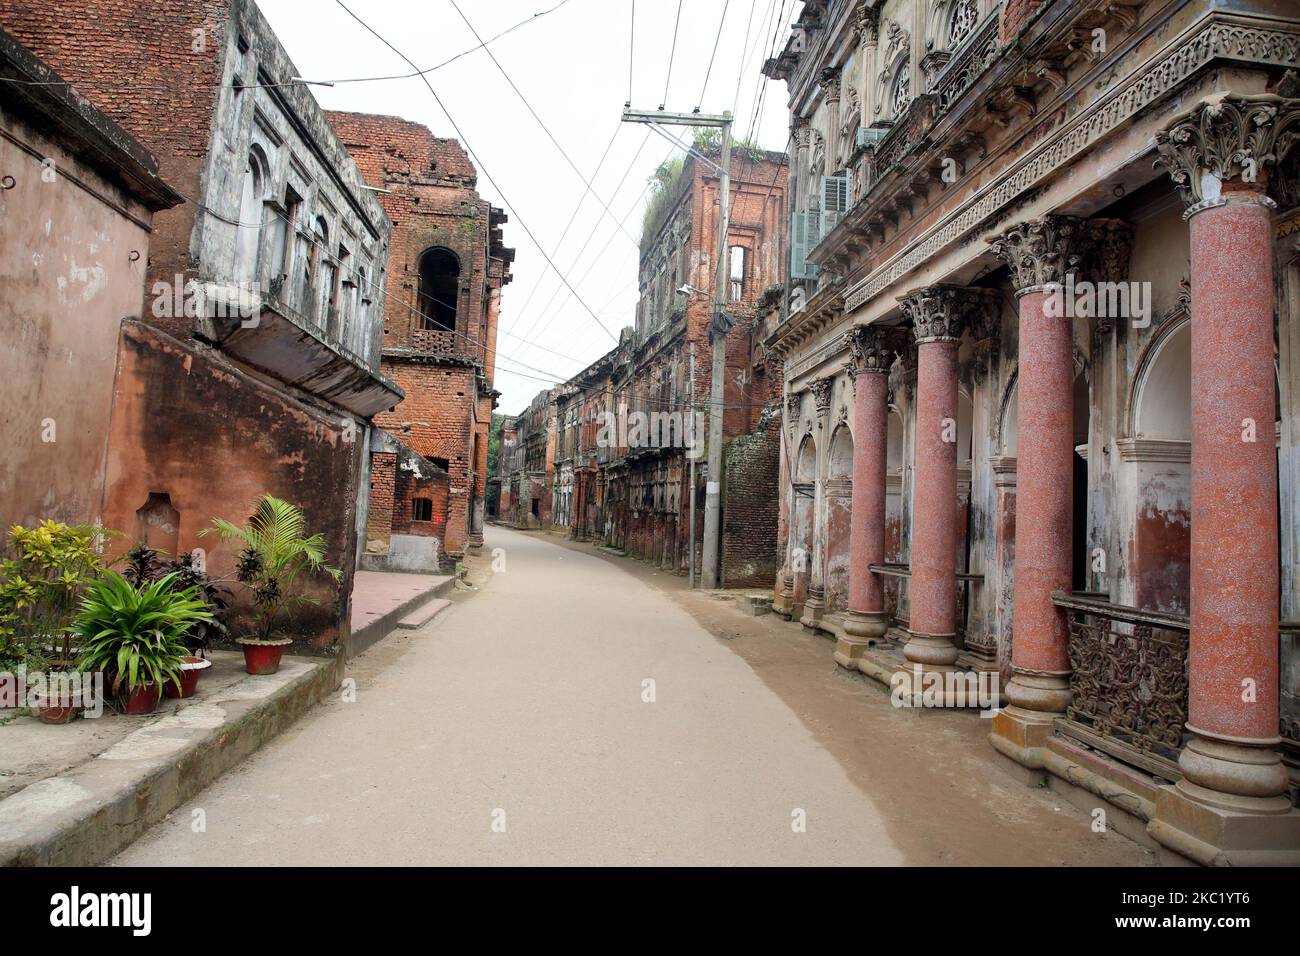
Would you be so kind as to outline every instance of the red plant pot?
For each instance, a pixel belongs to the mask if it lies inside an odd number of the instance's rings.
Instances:
[[[165,689],[166,696],[170,698],[189,698],[195,694],[199,678],[204,670],[211,666],[211,662],[201,658],[191,656],[186,658],[186,662],[182,667],[181,681],[169,681]]]
[[[278,671],[284,650],[292,643],[288,638],[265,641],[253,639],[240,639],[245,659],[246,672],[252,675],[270,675]]]
[[[41,703],[38,708],[38,716],[41,721],[48,724],[66,724],[76,717],[82,708],[80,698],[74,698],[70,697]]]
[[[145,684],[129,693],[126,700],[124,712],[130,715],[143,715],[151,713],[155,710],[158,704],[159,697],[156,686],[152,684]]]

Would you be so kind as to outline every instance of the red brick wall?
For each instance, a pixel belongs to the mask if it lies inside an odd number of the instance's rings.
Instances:
[[[1006,0],[1000,17],[999,30],[999,38],[1001,43],[1005,45],[1016,37],[1040,4],[1040,0]]]
[[[370,496],[367,520],[367,550],[372,541],[381,546],[379,550],[385,550],[392,532],[395,485],[396,454],[391,452],[376,452],[371,454]]]
[[[722,562],[722,584],[726,587],[769,587],[779,566],[777,543],[779,517],[780,419],[774,418],[765,430],[729,440],[725,451],[723,501]]]
[[[445,534],[448,526],[449,480],[447,476],[437,474],[434,478],[421,479],[399,469],[396,476],[393,512],[393,533],[435,537],[443,543],[439,550],[440,557],[446,550]],[[416,520],[414,500],[418,498],[431,500],[431,520]]]
[[[374,422],[422,456],[446,459],[450,482],[448,520],[444,546],[446,551],[457,552],[463,551],[468,531],[468,505],[470,488],[471,452],[470,440],[474,402],[474,371],[471,367],[437,365],[384,359],[381,370],[403,389],[407,397],[393,412],[380,412]]]
[[[221,0],[0,0],[0,25],[76,87],[77,91],[145,145],[158,159],[160,178],[191,200],[198,196],[222,63],[229,6]],[[197,208],[191,201],[154,215],[145,288],[146,301],[154,280],[168,280],[189,268],[189,245]],[[151,318],[149,322],[183,338],[189,337],[189,322],[182,317],[175,321]],[[203,30],[203,49],[196,52],[194,30]]]

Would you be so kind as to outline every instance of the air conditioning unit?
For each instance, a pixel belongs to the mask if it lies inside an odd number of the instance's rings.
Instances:
[[[856,142],[856,146],[860,148],[873,147],[877,144],[886,136],[889,131],[888,129],[872,127],[859,127],[857,131]]]

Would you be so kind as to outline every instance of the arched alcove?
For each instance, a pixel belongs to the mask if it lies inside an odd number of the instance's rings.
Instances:
[[[1165,332],[1148,350],[1134,392],[1131,435],[1136,438],[1184,441],[1191,440],[1191,322],[1184,319]]]
[[[806,598],[813,548],[814,513],[817,448],[813,435],[806,435],[801,442],[796,460],[792,490],[791,552],[790,557],[795,603],[801,606]]]
[[[826,561],[825,574],[826,607],[829,611],[847,608],[852,514],[852,475],[854,451],[853,437],[847,425],[842,423],[832,435],[828,455],[825,488],[824,536]]]

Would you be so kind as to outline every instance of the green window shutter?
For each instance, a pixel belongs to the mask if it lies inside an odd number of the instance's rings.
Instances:
[[[848,195],[849,185],[847,176],[827,176],[822,179],[821,200],[822,214],[821,235],[826,235],[836,226],[848,208]]]
[[[807,246],[806,225],[806,214],[799,212],[792,213],[791,240],[790,279],[805,279],[807,266],[806,259]]]

